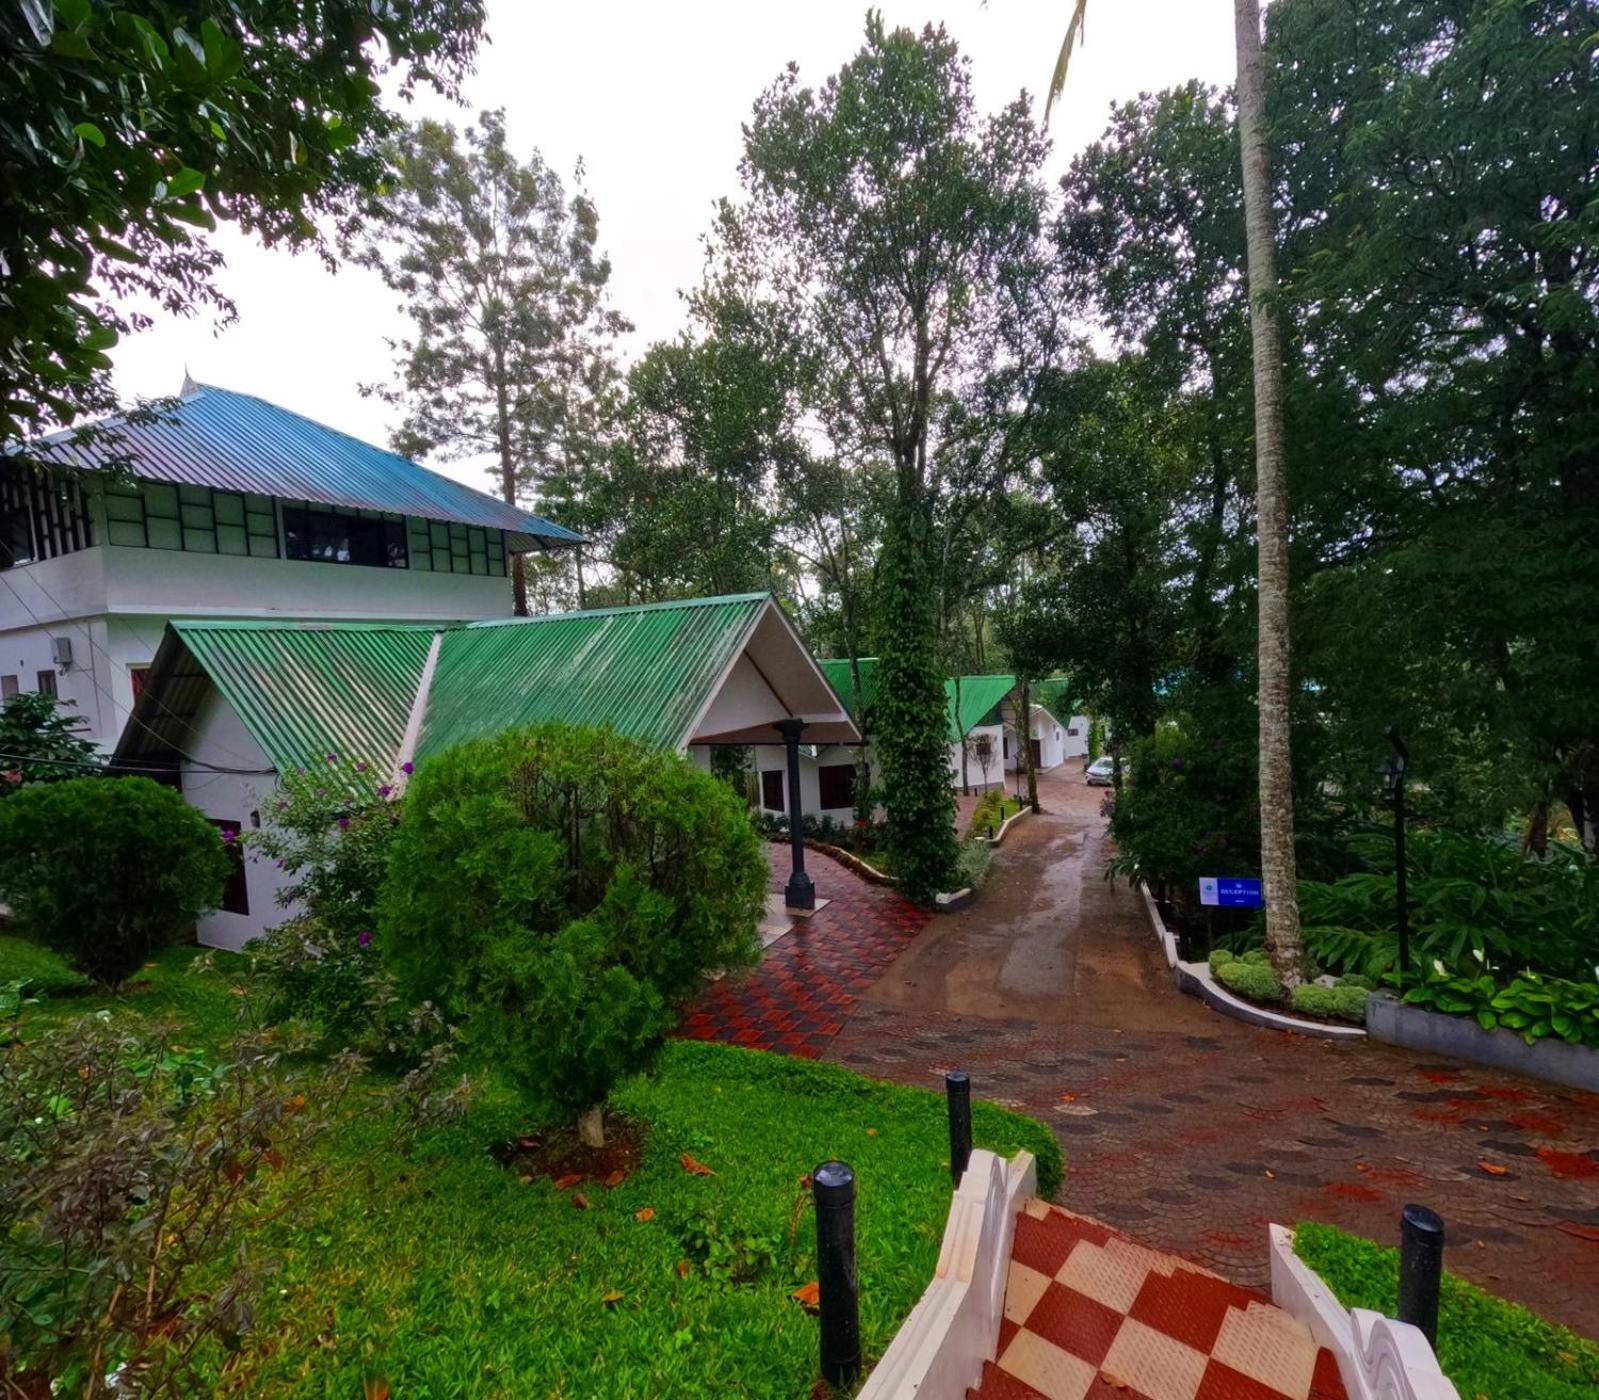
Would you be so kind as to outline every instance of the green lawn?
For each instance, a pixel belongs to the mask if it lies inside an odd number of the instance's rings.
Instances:
[[[814,1222],[800,1178],[822,1159],[841,1156],[857,1168],[862,1330],[868,1356],[879,1354],[931,1276],[949,1200],[946,1123],[939,1095],[865,1080],[841,1069],[715,1045],[672,1043],[654,1080],[632,1080],[615,1095],[614,1106],[648,1127],[643,1165],[617,1189],[585,1183],[586,1211],[544,1179],[526,1183],[490,1159],[489,1146],[538,1126],[538,1119],[491,1079],[462,1123],[428,1135],[409,1157],[396,1152],[388,1114],[366,1103],[324,1149],[340,1185],[313,1216],[256,1245],[283,1259],[251,1339],[218,1388],[252,1395],[353,1397],[382,1379],[394,1396],[804,1396],[815,1378],[816,1322],[789,1294],[814,1276]],[[225,958],[213,973],[190,971],[193,950],[174,950],[140,974],[145,985],[124,999],[80,995],[44,1002],[24,1013],[33,1027],[103,1006],[117,1016],[161,1019],[196,1045],[224,1037],[245,978],[243,959]],[[977,1142],[1007,1154],[1024,1145],[1039,1156],[1042,1188],[1052,1194],[1060,1179],[1059,1149],[1043,1125],[991,1105],[974,1109]],[[708,1246],[718,1257],[754,1260],[748,1283],[719,1283],[703,1265]],[[19,945],[0,939],[0,983],[18,966]],[[692,1176],[680,1164],[686,1152],[715,1173]],[[307,1092],[313,1092],[318,1066],[308,1065]]]
[[[1441,1366],[1465,1400],[1592,1400],[1599,1391],[1599,1346],[1446,1273],[1440,1300],[1438,1355]],[[1397,1306],[1398,1252],[1318,1222],[1296,1226],[1296,1254],[1321,1275],[1346,1307],[1362,1307],[1392,1316]]]

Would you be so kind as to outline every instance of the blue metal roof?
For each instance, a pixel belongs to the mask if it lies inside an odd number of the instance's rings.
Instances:
[[[115,443],[76,445],[69,431],[46,438],[34,449],[38,457],[67,466],[92,469],[105,466],[111,457],[131,456],[136,477],[159,482],[196,485],[324,504],[363,508],[494,528],[529,537],[543,547],[581,542],[581,535],[432,471],[404,457],[362,441],[256,397],[210,386],[196,386],[184,394],[175,412],[152,424],[115,423]]]

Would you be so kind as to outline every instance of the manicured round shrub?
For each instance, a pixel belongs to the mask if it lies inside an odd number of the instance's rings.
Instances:
[[[1280,1002],[1283,998],[1283,990],[1270,966],[1247,960],[1248,954],[1245,958],[1225,963],[1216,970],[1215,975],[1229,989],[1248,1000],[1269,1003]]]
[[[199,913],[218,904],[230,869],[222,834],[173,789],[144,778],[85,778],[23,788],[0,804],[0,899],[11,905],[16,933],[47,945],[83,973],[108,986],[119,985],[157,949],[191,930]]]
[[[1208,956],[1208,964],[1212,973],[1219,976],[1221,968],[1226,965],[1238,961],[1238,956],[1228,948],[1217,948],[1212,950]]]
[[[592,1115],[618,1079],[649,1066],[705,972],[753,963],[768,878],[761,843],[737,795],[680,757],[596,729],[547,724],[460,746],[422,765],[409,789],[380,904],[379,942],[407,1000],[430,999],[464,1022],[473,1045],[512,1075],[531,1099],[568,1115],[585,1114],[590,1136],[599,1126]]]
[[[1307,1014],[1342,1019],[1363,1024],[1365,1019],[1365,1009],[1368,992],[1365,988],[1342,983],[1331,987],[1307,983],[1295,987],[1290,998],[1293,1009]]]

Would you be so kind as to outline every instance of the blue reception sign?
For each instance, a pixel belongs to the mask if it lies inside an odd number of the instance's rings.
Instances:
[[[1228,877],[1201,877],[1199,881],[1201,905],[1227,907],[1263,907],[1262,881],[1254,878]]]

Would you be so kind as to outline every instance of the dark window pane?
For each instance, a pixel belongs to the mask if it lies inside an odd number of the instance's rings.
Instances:
[[[242,823],[238,821],[212,818],[211,822],[220,832],[232,832],[232,839],[226,841],[224,848],[228,857],[230,869],[219,907],[222,911],[242,915],[249,915],[248,888],[243,846],[239,838],[242,830]]]
[[[406,527],[401,520],[367,519],[306,508],[284,506],[283,517],[286,555],[289,559],[380,567],[407,567]]]
[[[833,764],[819,767],[819,807],[823,810],[850,808],[853,804],[854,798],[853,794],[855,771],[853,764]]]
[[[767,809],[780,812],[784,810],[783,794],[784,790],[783,773],[779,770],[768,770],[761,773],[762,797],[762,806]]]
[[[37,686],[39,694],[54,697],[58,695],[57,684],[57,676],[55,670],[45,670],[37,672]]]

